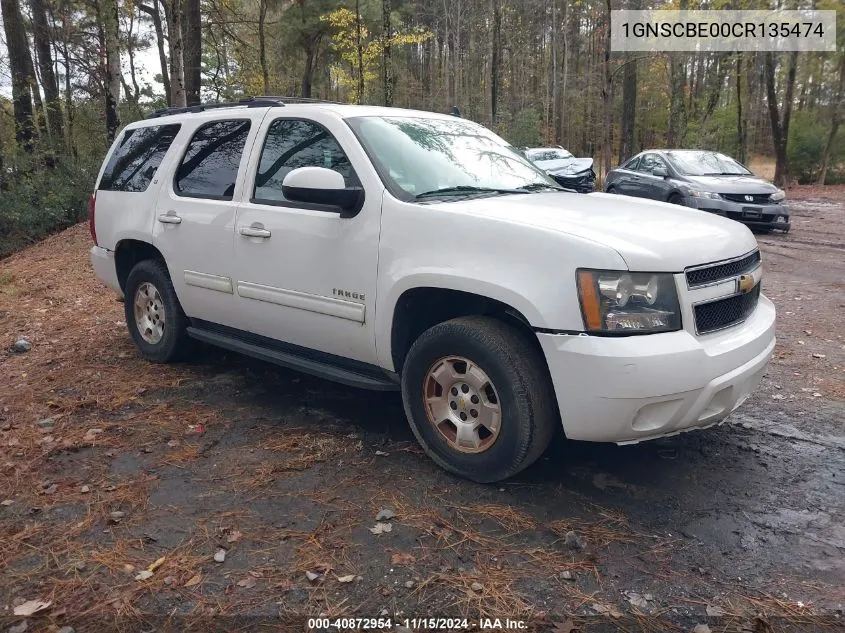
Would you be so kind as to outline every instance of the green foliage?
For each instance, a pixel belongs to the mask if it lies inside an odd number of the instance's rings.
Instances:
[[[797,178],[800,183],[813,183],[818,179],[822,165],[823,155],[830,132],[830,125],[814,113],[806,111],[799,111],[794,114],[790,127],[787,156],[790,174]],[[843,175],[836,173],[835,169],[845,163],[845,130],[840,129],[830,160],[830,164],[834,169],[829,174],[828,183]]]
[[[542,119],[540,113],[533,107],[530,106],[518,112],[515,117],[509,121],[505,122],[499,126],[501,129],[497,131],[512,144],[516,147],[535,147],[541,145],[543,140],[542,133]]]
[[[50,234],[83,220],[87,214],[87,201],[93,189],[93,183],[99,167],[99,160],[79,160],[61,159],[53,168],[37,163],[33,157],[14,155],[5,159],[3,189],[0,193],[0,258],[6,257],[13,252]]]

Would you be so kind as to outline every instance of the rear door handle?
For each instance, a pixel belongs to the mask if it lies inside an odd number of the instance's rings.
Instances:
[[[165,214],[160,214],[158,217],[158,221],[162,223],[169,224],[181,224],[182,220],[179,216],[175,215],[172,211]]]
[[[271,238],[271,231],[264,228],[262,224],[257,223],[247,227],[241,227],[238,232],[243,236],[261,238]]]

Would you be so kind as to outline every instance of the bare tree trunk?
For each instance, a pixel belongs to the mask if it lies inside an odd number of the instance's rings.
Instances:
[[[390,0],[382,0],[383,38],[383,75],[384,105],[389,107],[393,105],[393,78],[392,59],[391,40],[392,36],[391,27],[391,13],[392,9]]]
[[[120,65],[118,30],[118,9],[117,0],[103,0],[99,8],[102,33],[102,40],[105,57],[104,71],[105,103],[105,110],[107,137],[109,141],[113,140],[120,125],[119,117],[117,109],[120,97],[122,73]]]
[[[739,162],[744,164],[747,160],[747,132],[743,112],[742,79],[743,53],[739,52],[736,57],[735,68],[736,97],[737,111],[737,158]]]
[[[682,53],[668,53],[670,57],[670,108],[667,135],[667,147],[674,148],[683,144],[686,128],[686,111],[684,95],[686,87],[686,71],[684,60],[678,58]]]
[[[166,101],[168,105],[172,105],[171,94],[170,76],[165,48],[165,37],[159,8],[159,4],[157,0],[153,0],[152,5],[138,4],[139,9],[151,17],[156,37],[156,42],[161,70],[162,81],[164,88]]]
[[[764,56],[766,93],[768,109],[776,158],[776,163],[774,183],[782,187],[788,179],[787,150],[789,128],[793,104],[793,98],[797,66],[797,52],[789,52],[788,57],[787,75],[783,103],[783,112],[779,113],[775,82],[775,69],[774,56],[772,52],[766,52]]]
[[[63,120],[60,97],[56,75],[54,71],[51,43],[51,37],[44,0],[31,0],[35,46],[46,102],[46,109],[49,133],[54,146],[59,146],[63,141]]]
[[[268,96],[270,92],[269,83],[269,74],[266,55],[266,28],[267,0],[259,0],[259,14],[258,29],[259,51],[259,60],[262,73],[263,94]],[[188,0],[192,2],[197,0]]]
[[[261,80],[265,95],[270,94],[270,73],[267,69],[267,42],[266,38],[267,34],[266,30],[267,20],[267,0],[260,0],[258,4],[258,61],[261,65]]]
[[[127,96],[127,99],[137,106],[140,95],[140,88],[137,81],[137,76],[135,62],[135,44],[134,39],[135,15],[134,10],[130,12],[127,34],[127,54],[129,61],[130,73],[130,77],[132,84],[131,92],[128,85],[124,85],[124,90]]]
[[[356,103],[361,104],[364,94],[365,87],[363,66],[362,17],[360,11],[360,0],[355,0],[356,32],[357,71],[357,86]]]
[[[16,143],[20,149],[26,152],[32,151],[32,145],[35,133],[33,117],[33,109],[31,91],[31,80],[27,73],[28,67],[31,63],[29,56],[28,45],[19,3],[15,0],[0,0],[12,81],[13,106],[15,122]]]
[[[603,128],[602,133],[603,137],[602,148],[604,176],[610,171],[612,156],[612,110],[613,94],[612,75],[610,67],[610,30],[611,0],[606,0],[606,15],[603,62],[604,81],[601,94],[603,105]]]
[[[626,160],[634,154],[635,130],[637,103],[637,63],[636,58],[629,58],[625,63],[623,78],[622,97],[621,128],[621,133],[619,159],[620,164]]]
[[[167,23],[168,39],[170,51],[170,68],[171,106],[176,107],[183,107],[187,105],[186,98],[183,51],[182,29],[183,15],[181,0],[170,0],[169,5],[163,0],[159,0],[165,8]]]
[[[77,151],[74,136],[74,112],[72,96],[71,67],[69,44],[71,38],[70,9],[66,1],[62,5],[62,52],[64,71],[64,78],[66,129],[67,148],[70,155],[77,157]]]
[[[501,23],[502,21],[501,8],[499,0],[492,0],[493,25],[492,34],[491,78],[490,86],[491,108],[491,124],[494,130],[498,122],[498,109],[500,78],[501,52]]]
[[[840,125],[841,112],[840,108],[844,106],[843,99],[845,96],[845,55],[840,55],[838,87],[831,108],[831,128],[823,154],[821,171],[818,180],[818,184],[823,185],[825,182],[833,148]]]
[[[201,100],[201,62],[202,56],[200,0],[186,0],[184,52],[184,76],[186,105],[198,105]],[[262,0],[262,5],[266,6],[266,0]],[[174,4],[181,0],[172,0]],[[265,82],[265,94],[267,89]]]

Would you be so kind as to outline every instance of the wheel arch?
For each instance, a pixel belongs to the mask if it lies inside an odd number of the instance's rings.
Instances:
[[[131,270],[138,262],[149,259],[160,260],[166,267],[166,263],[163,255],[157,248],[148,242],[134,239],[123,239],[115,246],[115,263],[118,280],[121,290],[125,290],[125,285]]]
[[[509,324],[520,332],[542,352],[530,320],[526,313],[533,315],[531,310],[525,310],[501,299],[443,285],[422,285],[405,289],[397,299],[393,307],[389,321],[389,336],[385,342],[389,345],[389,357],[395,372],[401,372],[406,355],[414,341],[427,329],[439,323],[463,316],[488,316]]]

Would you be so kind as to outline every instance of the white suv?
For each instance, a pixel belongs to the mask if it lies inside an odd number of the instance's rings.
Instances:
[[[90,206],[91,258],[97,276],[124,297],[128,330],[144,357],[160,363],[184,358],[193,338],[356,387],[401,390],[411,428],[429,455],[444,468],[477,481],[496,481],[517,473],[540,457],[560,423],[569,439],[630,443],[719,423],[755,390],[775,346],[775,309],[760,292],[761,266],[755,238],[745,226],[727,219],[663,203],[599,193],[584,195],[567,192],[494,133],[465,119],[425,112],[265,97],[225,105],[163,111],[126,127],[106,156]]]

